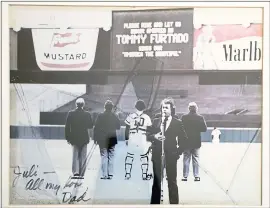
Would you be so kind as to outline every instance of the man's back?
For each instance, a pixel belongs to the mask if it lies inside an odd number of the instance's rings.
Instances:
[[[72,128],[77,129],[87,129],[92,127],[92,121],[90,113],[82,109],[76,109],[69,112],[71,117],[71,124]]]
[[[190,147],[193,148],[199,148],[201,145],[201,132],[205,132],[207,129],[207,127],[204,119],[203,116],[200,115],[196,113],[189,113],[182,116],[182,121],[189,140]]]
[[[116,145],[117,143],[117,139],[116,130],[119,130],[120,128],[120,121],[116,115],[114,113],[105,111],[105,112],[99,114],[95,124],[94,133],[94,140],[98,142],[100,146],[108,146]]]
[[[77,109],[70,111],[68,114],[65,128],[66,132],[66,137],[71,141],[76,143],[74,144],[88,143],[89,141],[88,129],[91,129],[93,126],[92,118],[90,113],[82,109],[77,108]]]
[[[131,135],[135,134],[144,135],[146,134],[147,127],[152,125],[151,119],[150,118],[147,114],[143,113],[139,115],[140,114],[134,113],[133,113],[129,115],[125,121],[126,124],[130,126],[130,131],[129,131]]]
[[[120,121],[116,115],[114,113],[110,112],[102,112],[104,113],[100,113],[97,120],[96,125],[97,126],[104,131],[109,132],[114,132],[119,129],[120,129]]]

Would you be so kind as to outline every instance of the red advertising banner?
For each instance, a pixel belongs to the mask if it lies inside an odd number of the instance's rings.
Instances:
[[[96,50],[99,29],[85,29],[83,30],[77,29],[59,30],[53,29],[32,29],[33,40],[35,49],[36,60],[38,65],[41,70],[53,70],[88,71],[92,66],[94,62]]]
[[[236,25],[227,24],[225,25],[212,25],[202,26],[201,28],[194,31],[194,43],[193,68],[197,70],[262,70],[262,24]]]

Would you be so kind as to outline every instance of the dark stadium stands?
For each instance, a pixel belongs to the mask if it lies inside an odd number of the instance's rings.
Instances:
[[[176,108],[179,113],[186,112],[188,103],[193,101],[197,103],[201,114],[224,114],[237,109],[245,109],[247,115],[260,115],[261,113],[262,94],[261,90],[261,86],[257,85],[198,85],[198,76],[188,76],[167,76],[162,77],[159,87],[157,85],[157,81],[149,80],[147,84],[147,79],[141,80],[135,78],[132,83],[126,86],[126,90],[120,95],[125,84],[113,84],[101,86],[97,85],[91,85],[91,92],[82,96],[86,101],[87,108],[92,111],[98,112],[103,110],[103,104],[108,97],[117,103],[119,108],[126,112],[132,111],[134,107],[132,103],[138,98],[145,100],[150,105],[152,101],[154,109],[158,108],[161,100],[169,96],[175,98]],[[75,98],[74,100],[54,110],[56,112],[66,112],[74,107]]]

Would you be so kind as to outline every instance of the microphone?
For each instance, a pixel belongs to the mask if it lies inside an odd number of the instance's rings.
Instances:
[[[162,117],[162,123],[161,124],[162,126],[161,131],[163,137],[165,132],[164,131],[164,125],[165,117],[165,113],[162,113],[161,117],[162,115],[161,119]]]
[[[167,115],[164,113],[162,113],[162,118],[163,122],[162,123],[163,127],[162,128],[162,132],[161,130],[163,137],[165,135],[165,131],[166,129],[165,125],[167,120],[168,120],[168,115]]]

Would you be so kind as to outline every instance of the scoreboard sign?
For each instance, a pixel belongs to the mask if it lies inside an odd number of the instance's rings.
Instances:
[[[179,9],[175,10],[165,10],[131,11],[119,11],[113,13],[112,44],[112,70],[129,70],[132,65],[136,62],[136,60],[144,57],[155,58],[164,62],[164,69],[174,70],[185,69],[192,69],[193,43],[193,9]],[[144,70],[152,70],[148,68]]]

